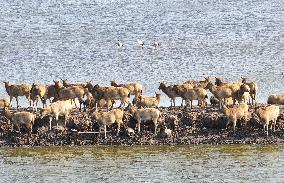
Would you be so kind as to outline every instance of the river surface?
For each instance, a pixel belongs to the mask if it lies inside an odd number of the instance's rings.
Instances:
[[[224,0],[166,0],[162,1],[152,0],[109,0],[30,0],[26,1],[18,0],[2,0],[0,4],[0,77],[2,81],[8,80],[14,83],[51,83],[55,79],[67,79],[73,82],[85,82],[91,80],[102,85],[109,85],[109,80],[115,80],[120,83],[135,81],[144,84],[144,94],[153,95],[157,89],[160,81],[165,81],[171,83],[178,83],[191,79],[202,80],[203,74],[213,77],[220,75],[227,81],[239,81],[241,76],[245,76],[250,80],[257,81],[259,88],[258,100],[265,103],[269,94],[283,92],[283,84],[284,78],[280,76],[284,69],[284,4],[282,0],[240,0],[236,1]],[[8,97],[2,84],[0,88],[0,97]],[[169,105],[169,100],[163,96],[161,105]],[[115,44],[119,39],[125,46],[119,49]],[[160,42],[161,46],[155,50],[153,45],[154,41]],[[144,48],[138,45],[137,39],[143,40],[145,44]],[[22,105],[27,100],[22,98]]]
[[[284,176],[284,145],[221,145],[217,146],[205,145],[199,145],[197,146],[179,146],[173,147],[167,146],[121,147],[75,147],[33,148],[16,148],[12,149],[8,148],[0,149],[0,182],[283,182]]]

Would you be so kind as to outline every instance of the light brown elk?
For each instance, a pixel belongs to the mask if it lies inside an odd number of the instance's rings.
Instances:
[[[20,96],[24,96],[28,99],[30,107],[31,105],[30,95],[31,85],[27,84],[21,84],[15,85],[17,84],[12,84],[8,81],[6,82],[4,82],[6,91],[10,97],[10,103],[11,103],[13,98],[16,98],[17,105],[17,109],[19,107],[18,102],[18,97]]]

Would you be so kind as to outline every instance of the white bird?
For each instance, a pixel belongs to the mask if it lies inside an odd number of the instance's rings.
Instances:
[[[284,72],[283,71],[281,75],[282,75],[283,78],[284,76]]]
[[[159,42],[155,41],[154,44],[155,49],[156,48],[160,46],[161,44]]]
[[[138,39],[137,40],[138,44],[142,47],[144,46],[144,42]]]
[[[118,40],[116,44],[119,48],[123,47],[124,46],[123,43]]]

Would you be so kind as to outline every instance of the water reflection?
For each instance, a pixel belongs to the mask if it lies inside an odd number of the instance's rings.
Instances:
[[[86,181],[122,181],[126,180],[131,181],[185,181],[187,180],[198,181],[202,180],[207,181],[265,181],[279,181],[283,176],[283,150],[283,146],[271,145],[227,145],[221,146],[200,145],[196,146],[157,146],[113,147],[106,146],[84,147],[63,147],[41,148],[20,148],[10,149],[8,148],[0,150],[0,167],[3,171],[0,173],[4,180],[21,180],[16,171],[21,171],[21,175],[29,178],[24,182],[43,180],[61,181],[63,177],[68,181],[81,180]],[[12,170],[14,173],[6,174]]]

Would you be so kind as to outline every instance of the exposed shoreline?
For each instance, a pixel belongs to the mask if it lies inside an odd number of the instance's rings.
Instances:
[[[110,132],[105,140],[103,133],[99,136],[93,133],[86,133],[84,132],[97,131],[88,112],[81,112],[74,110],[68,120],[67,130],[61,126],[53,129],[49,132],[48,127],[47,118],[42,119],[38,118],[35,123],[33,133],[30,138],[24,129],[19,133],[12,131],[12,125],[2,116],[0,116],[0,147],[34,147],[57,146],[87,146],[102,145],[113,146],[154,145],[178,145],[201,144],[210,144],[214,145],[223,144],[284,144],[284,116],[283,109],[278,119],[275,132],[269,131],[268,137],[260,125],[252,118],[247,123],[247,127],[243,126],[238,123],[236,133],[233,132],[230,124],[226,130],[226,118],[215,108],[210,107],[203,111],[194,108],[192,112],[186,111],[179,107],[172,108],[164,107],[160,107],[163,118],[168,127],[172,129],[172,137],[166,137],[160,132],[156,137],[153,132],[153,126],[151,122],[142,125],[140,135],[135,129],[135,134],[129,136],[125,132],[121,132],[119,137],[116,134],[116,125],[112,126],[113,130],[109,129]],[[124,121],[130,126],[136,125],[127,110],[125,112],[125,117]],[[179,125],[174,127],[172,124],[175,118]],[[251,113],[254,109],[250,109]]]

